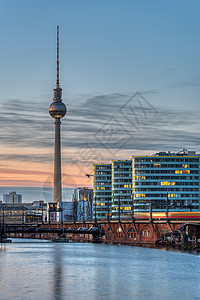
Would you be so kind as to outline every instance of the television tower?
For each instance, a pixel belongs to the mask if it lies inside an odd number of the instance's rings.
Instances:
[[[64,117],[67,111],[65,104],[62,101],[62,88],[60,88],[59,79],[59,26],[57,26],[57,72],[56,87],[54,90],[54,96],[53,101],[49,107],[49,111],[50,115],[54,118],[55,131],[55,135],[54,156],[54,183],[53,198],[53,203],[62,202],[62,194],[61,173],[61,150],[60,129],[60,123],[61,125],[60,119]]]

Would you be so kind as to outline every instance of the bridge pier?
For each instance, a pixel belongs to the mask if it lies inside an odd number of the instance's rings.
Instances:
[[[111,221],[110,224],[104,224],[104,227],[101,226],[101,231],[103,227],[105,231],[105,238],[102,238],[102,242],[111,243],[133,245],[151,246],[155,245],[159,237],[161,237],[164,233],[172,231],[171,227],[167,224],[162,222],[158,223],[142,222],[120,222],[120,224],[117,222]]]

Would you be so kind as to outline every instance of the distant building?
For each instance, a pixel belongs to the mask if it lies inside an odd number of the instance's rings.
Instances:
[[[77,191],[78,196],[77,211],[77,221],[81,221],[92,220],[93,214],[92,216],[93,208],[93,189],[85,187],[86,188],[78,188]]]
[[[22,196],[21,194],[17,194],[14,190],[13,192],[11,192],[8,194],[3,194],[3,203],[22,203]]]
[[[32,207],[35,208],[40,208],[45,207],[46,203],[45,204],[43,200],[34,200],[32,203]]]
[[[42,200],[36,200],[32,202],[32,206],[27,213],[27,220],[33,220],[31,221],[38,220],[38,221],[41,220],[42,222],[46,222],[47,220],[47,203],[46,203]]]
[[[57,203],[47,203],[47,222],[59,222],[74,221],[73,212],[73,202],[59,202]]]
[[[5,223],[24,223],[35,222],[44,221],[44,223],[47,219],[47,204],[42,201],[35,201],[32,203],[0,203],[0,217],[1,223],[3,219]]]
[[[68,202],[50,203],[47,204],[47,222],[55,222],[80,221],[84,221],[91,220],[92,218],[92,213],[93,189],[85,188],[78,188],[80,189],[75,189],[72,200]]]
[[[3,221],[6,223],[17,223],[17,224],[26,222],[26,217],[31,208],[32,204],[30,203],[22,203],[24,204],[16,203],[1,203],[0,206],[0,216],[1,222]]]

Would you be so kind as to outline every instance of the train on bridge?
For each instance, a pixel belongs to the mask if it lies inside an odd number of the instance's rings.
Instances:
[[[178,220],[176,221],[185,220],[195,220],[200,221],[200,211],[188,211],[188,212],[180,210],[181,211],[167,211],[169,212],[164,211],[160,212],[161,211],[155,212],[157,211],[152,212],[152,216],[150,212],[139,212],[134,214],[134,218],[137,220],[143,220],[147,219],[150,220],[151,218],[155,220],[167,220],[165,219],[172,220]]]

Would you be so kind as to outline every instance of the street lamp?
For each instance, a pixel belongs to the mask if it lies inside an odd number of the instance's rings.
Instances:
[[[95,199],[95,225],[97,221],[96,218],[96,196],[94,197]]]
[[[120,223],[120,196],[119,194],[118,203],[118,219]]]
[[[166,217],[168,223],[168,205],[169,201],[168,197],[168,193],[167,192],[166,199]]]
[[[150,206],[150,223],[152,223],[152,200],[150,198],[149,208]]]
[[[134,222],[135,221],[134,208],[134,194],[131,195],[132,203],[132,221]]]
[[[108,216],[107,214],[108,218],[107,217],[109,223],[110,219],[110,215],[109,217],[110,213],[109,201],[109,197],[108,199],[108,204],[107,202],[108,206]]]
[[[42,205],[42,227],[44,227],[43,212],[43,202]]]

